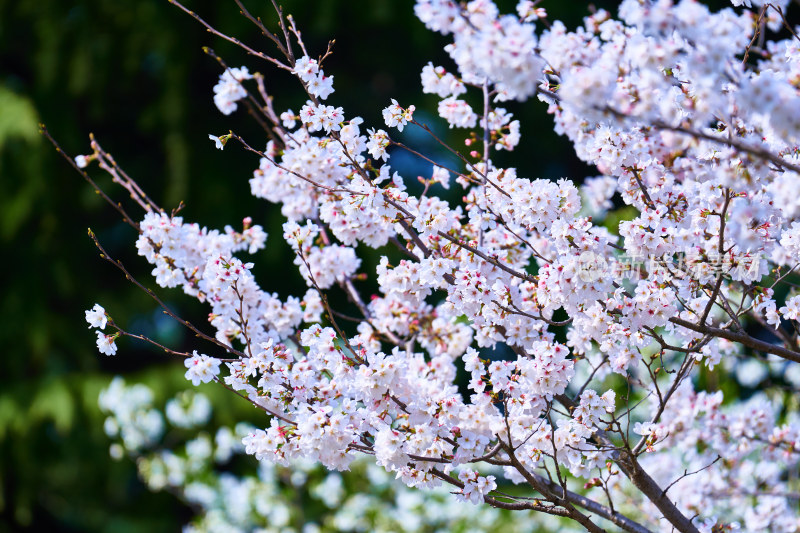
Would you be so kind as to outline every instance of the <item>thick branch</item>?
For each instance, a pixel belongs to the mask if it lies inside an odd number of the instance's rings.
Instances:
[[[698,529],[693,525],[691,520],[685,516],[665,494],[663,490],[642,467],[635,456],[627,449],[618,449],[602,430],[598,429],[594,434],[593,439],[602,445],[611,448],[617,448],[611,454],[611,458],[619,467],[622,472],[628,477],[635,487],[657,507],[664,518],[670,522],[677,530],[683,533],[699,533]],[[575,402],[563,394],[554,397],[567,408],[575,408]]]
[[[701,333],[730,340],[759,351],[772,354],[794,362],[800,362],[800,353],[788,349],[784,347],[759,340],[743,332],[735,332],[728,330],[705,325],[699,325],[687,320],[682,319],[678,317],[671,317],[669,321],[682,327]]]
[[[589,511],[610,521],[624,530],[633,533],[651,533],[651,530],[623,515],[591,499],[568,490],[565,493],[559,485],[551,482],[543,477],[536,474],[532,474],[539,482],[558,496],[564,498],[577,505]]]

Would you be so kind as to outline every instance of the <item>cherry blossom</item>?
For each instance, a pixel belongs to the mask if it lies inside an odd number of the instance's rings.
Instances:
[[[396,100],[392,99],[392,105],[391,105],[383,110],[383,117],[385,122],[388,127],[396,127],[398,131],[402,131],[405,125],[412,119],[415,108],[413,105],[407,108],[403,108],[398,104]]]
[[[201,383],[206,383],[211,381],[219,374],[221,362],[217,359],[205,355],[199,354],[195,351],[192,357],[185,360],[185,365],[187,369],[185,376],[187,380],[190,380],[195,386]]]
[[[254,78],[245,66],[240,68],[231,68],[227,69],[221,74],[218,82],[214,87],[214,102],[220,111],[227,115],[236,110],[238,106],[236,102],[246,97],[247,93],[240,82]]]
[[[84,311],[86,320],[89,324],[89,328],[94,328],[105,329],[108,320],[104,308],[98,304],[95,304],[92,309]]]
[[[100,331],[96,331],[97,337],[96,344],[99,351],[103,354],[110,356],[115,355],[117,351],[117,347],[115,343],[117,336],[116,334],[108,335]]]
[[[223,150],[227,140],[225,136],[221,137],[219,137],[209,134],[209,139],[213,141],[214,141],[216,149]]]

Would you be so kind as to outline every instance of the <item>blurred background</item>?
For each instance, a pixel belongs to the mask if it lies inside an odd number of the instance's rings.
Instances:
[[[4,258],[0,329],[0,531],[175,531],[190,518],[192,511],[168,493],[151,494],[138,479],[132,461],[111,461],[96,396],[115,374],[150,385],[166,397],[186,386],[182,364],[138,343],[122,340],[115,358],[98,354],[82,312],[99,301],[120,324],[168,344],[191,350],[192,337],[157,310],[156,304],[99,257],[86,231],[91,227],[111,255],[121,259],[136,277],[151,287],[148,264],[134,253],[135,235],[38,132],[38,123],[43,122],[69,156],[89,153],[89,132],[158,203],[169,210],[184,201],[184,218],[210,227],[239,226],[246,215],[275,235],[255,258],[261,287],[285,297],[306,290],[279,235],[282,221],[278,208],[250,197],[248,180],[259,161],[236,146],[218,152],[207,136],[235,130],[257,147],[265,143],[264,135],[242,109],[226,118],[212,104],[212,89],[222,68],[200,49],[210,45],[231,66],[245,65],[264,74],[278,110],[302,106],[293,80],[209,33],[166,0],[0,0],[0,238]],[[456,147],[464,144],[434,116],[437,98],[420,94],[419,71],[429,61],[453,68],[442,48],[448,40],[425,29],[414,17],[412,1],[286,0],[283,4],[301,28],[312,55],[323,54],[329,38],[335,38],[334,54],[325,64],[326,73],[335,76],[335,90],[328,102],[345,108],[346,117],[363,116],[366,127],[383,127],[380,111],[395,97],[402,105],[415,104],[421,117]],[[509,102],[506,107],[522,121],[523,145],[503,163],[518,167],[526,178],[575,178],[597,174],[576,160],[567,141],[552,134],[552,122],[537,101],[522,105]],[[212,25],[267,53],[276,51],[239,12],[234,2],[186,2]],[[166,303],[196,324],[205,324],[206,310],[178,292],[161,291]],[[589,12],[585,3],[545,2],[550,14],[573,27]],[[139,219],[142,213],[94,167],[89,170],[100,186]],[[410,183],[430,169],[398,153],[391,161]],[[276,21],[268,0],[245,2],[272,29]],[[438,159],[447,155],[430,150],[425,138],[407,129],[403,140]],[[232,417],[253,415],[242,402],[229,402]],[[515,1],[500,1],[501,11],[513,12]],[[612,7],[616,2],[594,2],[599,7]],[[203,389],[215,399],[220,391]]]

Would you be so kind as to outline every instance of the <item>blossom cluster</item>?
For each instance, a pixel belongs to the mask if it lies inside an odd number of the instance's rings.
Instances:
[[[254,77],[245,66],[240,68],[231,68],[227,69],[221,74],[218,82],[214,87],[214,102],[217,107],[223,114],[228,115],[232,113],[238,108],[237,101],[247,97],[247,92],[241,83]]]
[[[457,532],[498,529],[515,533],[530,529],[529,518],[524,514],[502,511],[486,506],[463,507],[443,488],[425,494],[395,483],[383,469],[362,458],[353,463],[351,472],[329,472],[312,462],[298,459],[286,467],[264,462],[244,476],[234,476],[230,470],[246,451],[240,440],[255,428],[243,421],[232,427],[216,425],[210,399],[200,392],[184,391],[167,400],[165,405],[156,401],[152,388],[142,384],[128,384],[118,376],[102,391],[100,407],[106,416],[105,429],[112,442],[110,449],[113,457],[135,459],[139,475],[152,491],[168,490],[192,506],[194,516],[183,530],[192,533],[219,531],[260,531],[275,533],[291,529],[312,532],[361,531],[412,533],[440,529]],[[314,504],[301,509],[295,503],[300,499]],[[482,468],[484,479],[493,477]],[[164,447],[167,440],[172,441],[168,449]]]
[[[96,303],[91,310],[85,310],[85,318],[88,323],[90,328],[97,328],[96,334],[97,338],[96,342],[98,350],[103,354],[108,355],[115,355],[117,350],[115,341],[119,334],[107,334],[103,332],[108,322],[108,317],[103,307]]]

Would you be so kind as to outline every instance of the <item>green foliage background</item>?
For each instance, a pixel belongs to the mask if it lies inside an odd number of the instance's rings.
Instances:
[[[206,137],[232,128],[260,146],[264,138],[243,111],[225,118],[213,106],[211,90],[221,69],[200,48],[211,45],[231,66],[246,65],[265,74],[278,108],[301,106],[291,79],[204,31],[202,27],[165,0],[0,0],[0,241],[4,256],[0,324],[0,531],[176,531],[192,512],[166,493],[152,495],[138,482],[133,463],[110,461],[96,395],[115,373],[124,373],[128,382],[142,380],[167,394],[186,386],[179,361],[171,360],[145,346],[123,341],[115,358],[98,355],[82,312],[100,301],[121,325],[168,343],[189,348],[192,338],[154,309],[156,305],[101,259],[85,232],[91,226],[112,256],[122,259],[135,276],[149,285],[149,268],[133,249],[134,234],[37,132],[42,121],[68,154],[88,153],[88,133],[93,131],[101,144],[166,209],[185,202],[185,218],[219,228],[249,215],[279,236],[279,210],[249,197],[248,179],[258,160],[234,147],[219,153]],[[382,124],[379,111],[393,98],[435,111],[436,99],[420,92],[418,74],[427,61],[452,66],[441,49],[447,40],[425,29],[413,16],[411,1],[290,0],[283,5],[296,18],[314,55],[322,53],[329,37],[337,41],[325,71],[336,76],[334,105],[343,105],[348,116],[362,115],[370,127]],[[576,162],[568,143],[552,134],[552,123],[540,103],[507,106],[523,121],[523,145],[514,156],[514,164],[530,177],[581,177],[595,173]],[[287,249],[274,237],[256,258],[262,287],[285,296],[303,290]],[[256,29],[240,16],[234,2],[186,2],[217,28],[263,50],[274,51]],[[175,291],[162,293],[171,307],[197,324],[205,323],[204,310]],[[588,12],[583,4],[552,2],[551,15],[574,25]],[[275,21],[267,0],[246,2],[253,13]],[[125,204],[126,198],[104,175],[94,173],[103,189]],[[243,403],[231,402],[231,416],[254,416]],[[423,147],[423,141],[409,133],[406,142]],[[513,10],[514,1],[498,2],[507,13]],[[420,168],[407,161],[405,170],[412,173]],[[444,136],[451,133],[430,118]]]

